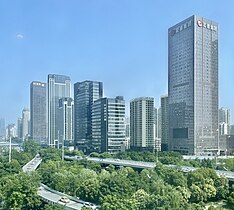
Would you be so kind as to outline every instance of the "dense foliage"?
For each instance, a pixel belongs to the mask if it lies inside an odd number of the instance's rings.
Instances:
[[[51,148],[45,149],[39,149],[35,143],[29,141],[24,146],[24,152],[12,151],[12,161],[8,163],[7,154],[2,154],[0,161],[0,198],[1,208],[6,209],[36,209],[59,210],[64,208],[62,206],[45,204],[41,202],[37,194],[37,191],[40,181],[54,189],[79,198],[86,201],[92,202],[101,206],[100,210],[125,210],[129,209],[140,210],[162,210],[166,209],[181,210],[196,210],[203,209],[207,203],[225,200],[230,206],[234,206],[234,191],[230,187],[226,178],[222,177],[218,177],[213,169],[213,162],[208,160],[202,161],[197,160],[184,162],[180,153],[158,153],[158,163],[155,169],[151,169],[135,170],[129,167],[118,167],[103,165],[83,159],[75,161],[61,161],[61,150]],[[143,161],[156,161],[157,159],[154,153],[146,152],[126,152],[113,155],[106,153],[101,154],[93,153],[90,155],[105,158],[129,159]],[[23,173],[21,167],[39,152],[42,157],[43,161],[36,173],[28,174]],[[198,167],[205,166],[210,168],[202,168],[185,174],[177,168],[172,168],[161,164],[161,163],[182,165],[181,164],[193,165]],[[72,152],[66,151],[66,154],[83,156],[84,154],[78,151]],[[227,167],[232,167],[232,162],[227,162]],[[214,208],[210,205],[210,209]]]
[[[172,168],[158,164],[154,170],[146,169],[139,171],[134,170],[128,167],[124,168],[123,167],[117,168],[111,165],[102,166],[97,163],[91,162],[85,159],[68,162],[63,162],[59,160],[60,154],[55,155],[52,161],[46,157],[50,155],[51,149],[44,153],[46,159],[41,165],[38,171],[41,176],[44,183],[53,188],[64,193],[79,197],[80,199],[101,205],[101,210],[121,210],[133,209],[137,210],[160,209],[160,210],[167,209],[191,209],[203,209],[206,202],[215,202],[220,200],[229,198],[232,203],[232,194],[226,178],[222,177],[218,177],[213,169],[203,168],[185,174],[176,168]],[[150,161],[152,157],[152,153],[132,153],[121,153],[114,156],[116,158],[130,159]],[[159,157],[172,161],[172,157],[176,157],[178,161],[182,162],[181,157],[178,153],[161,153]],[[114,157],[107,153],[102,154],[92,153],[91,156],[105,158]]]

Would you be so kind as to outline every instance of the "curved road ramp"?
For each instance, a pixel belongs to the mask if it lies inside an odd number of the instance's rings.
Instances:
[[[56,204],[58,204],[64,206],[65,209],[70,210],[81,210],[83,206],[84,207],[88,207],[92,209],[98,209],[98,205],[97,207],[96,205],[76,198],[57,191],[52,189],[45,185],[41,183],[39,188],[38,189],[38,194],[43,201],[47,203]],[[28,173],[35,171],[42,161],[42,159],[38,153],[34,158],[25,165],[23,167],[23,172]]]

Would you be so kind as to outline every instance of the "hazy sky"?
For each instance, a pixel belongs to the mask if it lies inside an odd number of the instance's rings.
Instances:
[[[14,122],[21,116],[21,112],[24,107],[29,107],[29,85],[34,80],[46,82],[48,73],[63,74],[70,76],[73,83],[85,80],[98,80],[104,83],[105,96],[112,97],[123,95],[128,105],[130,99],[142,96],[150,96],[155,97],[156,106],[159,106],[159,97],[167,92],[167,29],[178,22],[194,14],[200,15],[219,23],[219,69],[220,105],[232,109],[234,116],[234,95],[233,91],[234,75],[234,0],[228,0],[106,0],[0,0],[0,24],[1,28],[0,37],[0,117],[5,117],[7,123]]]

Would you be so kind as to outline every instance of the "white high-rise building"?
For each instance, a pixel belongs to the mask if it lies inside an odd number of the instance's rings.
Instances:
[[[63,142],[61,141],[65,141],[68,143],[73,143],[74,139],[74,131],[73,133],[74,127],[74,102],[72,98],[67,97],[59,99],[59,103],[58,120],[59,140],[60,145]]]
[[[22,136],[23,140],[24,140],[28,139],[30,132],[30,112],[28,108],[24,108],[22,112]]]
[[[130,145],[132,149],[139,150],[151,150],[151,151],[155,149],[154,128],[154,98],[150,97],[142,97],[134,99],[130,102]]]
[[[50,74],[48,76],[48,81],[47,85],[48,89],[48,144],[53,147],[58,145],[58,132],[59,134],[58,126],[59,118],[58,120],[59,103],[59,99],[65,97],[71,97],[71,82],[70,77],[62,75]]]

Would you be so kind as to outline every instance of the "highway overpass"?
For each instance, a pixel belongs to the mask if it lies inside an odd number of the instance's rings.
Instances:
[[[86,159],[90,161],[92,161],[103,164],[111,165],[128,167],[144,169],[145,168],[153,168],[157,165],[156,164],[155,162],[145,162],[141,161],[127,160],[107,158],[103,159],[104,158],[87,157],[83,157]],[[215,170],[218,176],[223,176],[227,178],[231,181],[234,181],[234,172],[228,171]],[[192,167],[186,166],[166,165],[165,165],[165,166],[177,168],[183,171],[184,172],[188,172],[193,171],[199,169],[199,168]],[[65,159],[70,160],[76,160],[83,159],[79,156],[65,156]]]
[[[58,204],[64,206],[65,209],[70,210],[81,210],[84,205],[88,206],[88,205],[92,206],[92,209],[98,209],[98,207],[94,204],[87,202],[65,194],[58,191],[52,189],[45,185],[41,183],[39,188],[38,189],[38,194],[41,199],[42,200],[47,203],[56,204]],[[42,160],[38,153],[36,156],[25,165],[22,168],[24,173],[30,173],[34,171],[35,171],[42,161]],[[67,202],[64,202],[62,198],[65,198],[63,197],[67,198]]]

